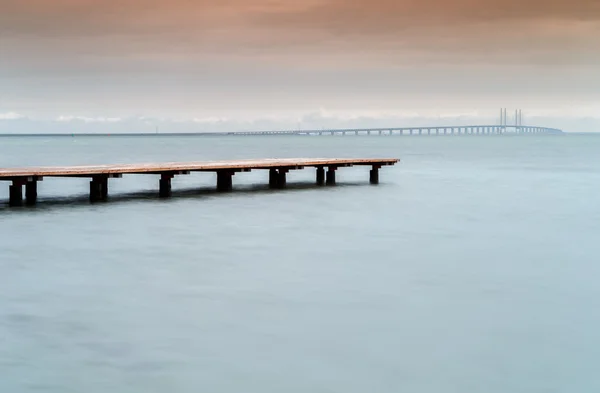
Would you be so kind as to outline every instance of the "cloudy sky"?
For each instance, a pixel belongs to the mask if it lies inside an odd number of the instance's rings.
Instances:
[[[341,123],[355,118],[401,122],[401,118],[477,117],[494,119],[501,107],[522,108],[528,118],[587,121],[600,115],[600,0],[111,0],[0,0],[0,121],[34,120],[113,124],[123,119],[157,118],[208,124],[276,119],[291,124],[307,121]]]

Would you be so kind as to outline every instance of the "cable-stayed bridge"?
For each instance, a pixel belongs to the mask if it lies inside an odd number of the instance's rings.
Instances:
[[[511,115],[511,120],[515,124],[509,124],[509,119],[506,108],[500,108],[499,124],[438,126],[401,127],[367,128],[321,129],[293,130],[253,131],[228,132],[227,135],[349,135],[431,135],[480,135],[527,134],[563,134],[562,130],[554,128],[528,125],[523,125],[523,112],[519,109],[515,110],[514,119]]]
[[[220,133],[213,132],[209,134],[244,135],[306,135],[310,136],[327,135],[439,135],[505,135],[556,134],[563,134],[562,130],[555,128],[537,126],[515,125],[462,125],[458,126],[432,126],[410,127],[347,128],[341,129],[316,129],[294,130],[247,131],[243,131]]]

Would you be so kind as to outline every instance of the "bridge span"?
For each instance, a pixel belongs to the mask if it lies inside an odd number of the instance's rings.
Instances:
[[[341,129],[283,130],[261,131],[247,131],[227,132],[226,135],[307,135],[311,136],[328,135],[439,135],[509,135],[544,134],[563,134],[562,130],[554,128],[536,126],[478,125],[468,125],[466,126],[438,126],[416,127],[404,127],[392,128],[388,127],[378,128],[353,128]]]

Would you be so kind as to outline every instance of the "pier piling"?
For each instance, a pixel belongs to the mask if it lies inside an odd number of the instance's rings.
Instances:
[[[218,171],[217,174],[217,190],[221,192],[225,192],[233,190],[232,189],[232,180],[234,173],[233,171]]]
[[[26,204],[30,206],[32,206],[36,204],[37,200],[37,180],[33,180],[27,181],[25,188],[26,200]]]
[[[337,167],[333,166],[329,166],[326,175],[326,184],[329,185],[335,185],[336,183],[336,173]]]
[[[163,198],[167,198],[171,196],[172,192],[172,187],[171,182],[174,175],[172,174],[162,173],[159,182],[159,197]]]
[[[373,184],[379,184],[379,172],[380,166],[374,165],[370,171],[370,183]]]
[[[325,181],[325,172],[324,167],[320,166],[316,168],[316,184],[320,186],[324,185]]]
[[[90,184],[90,201],[93,202],[103,201],[107,200],[108,194],[108,176],[103,175],[101,176],[96,176],[92,177]]]
[[[282,168],[278,170],[278,179],[277,188],[282,189],[286,187],[287,181],[287,175],[288,169]]]
[[[23,206],[23,180],[19,179],[15,179],[12,183],[9,188],[9,205],[13,207]]]
[[[278,170],[274,168],[271,168],[269,171],[269,188],[273,189],[277,188],[277,187],[279,176]]]

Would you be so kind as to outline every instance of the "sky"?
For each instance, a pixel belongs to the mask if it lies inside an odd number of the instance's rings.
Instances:
[[[196,130],[278,127],[298,128],[380,124],[395,126],[440,122],[495,121],[501,107],[522,108],[527,120],[545,121],[547,126],[563,126],[576,131],[600,130],[600,0],[159,0],[0,0],[0,133],[37,127],[41,131],[77,127],[106,130],[127,127],[137,130],[160,122],[161,127]]]

